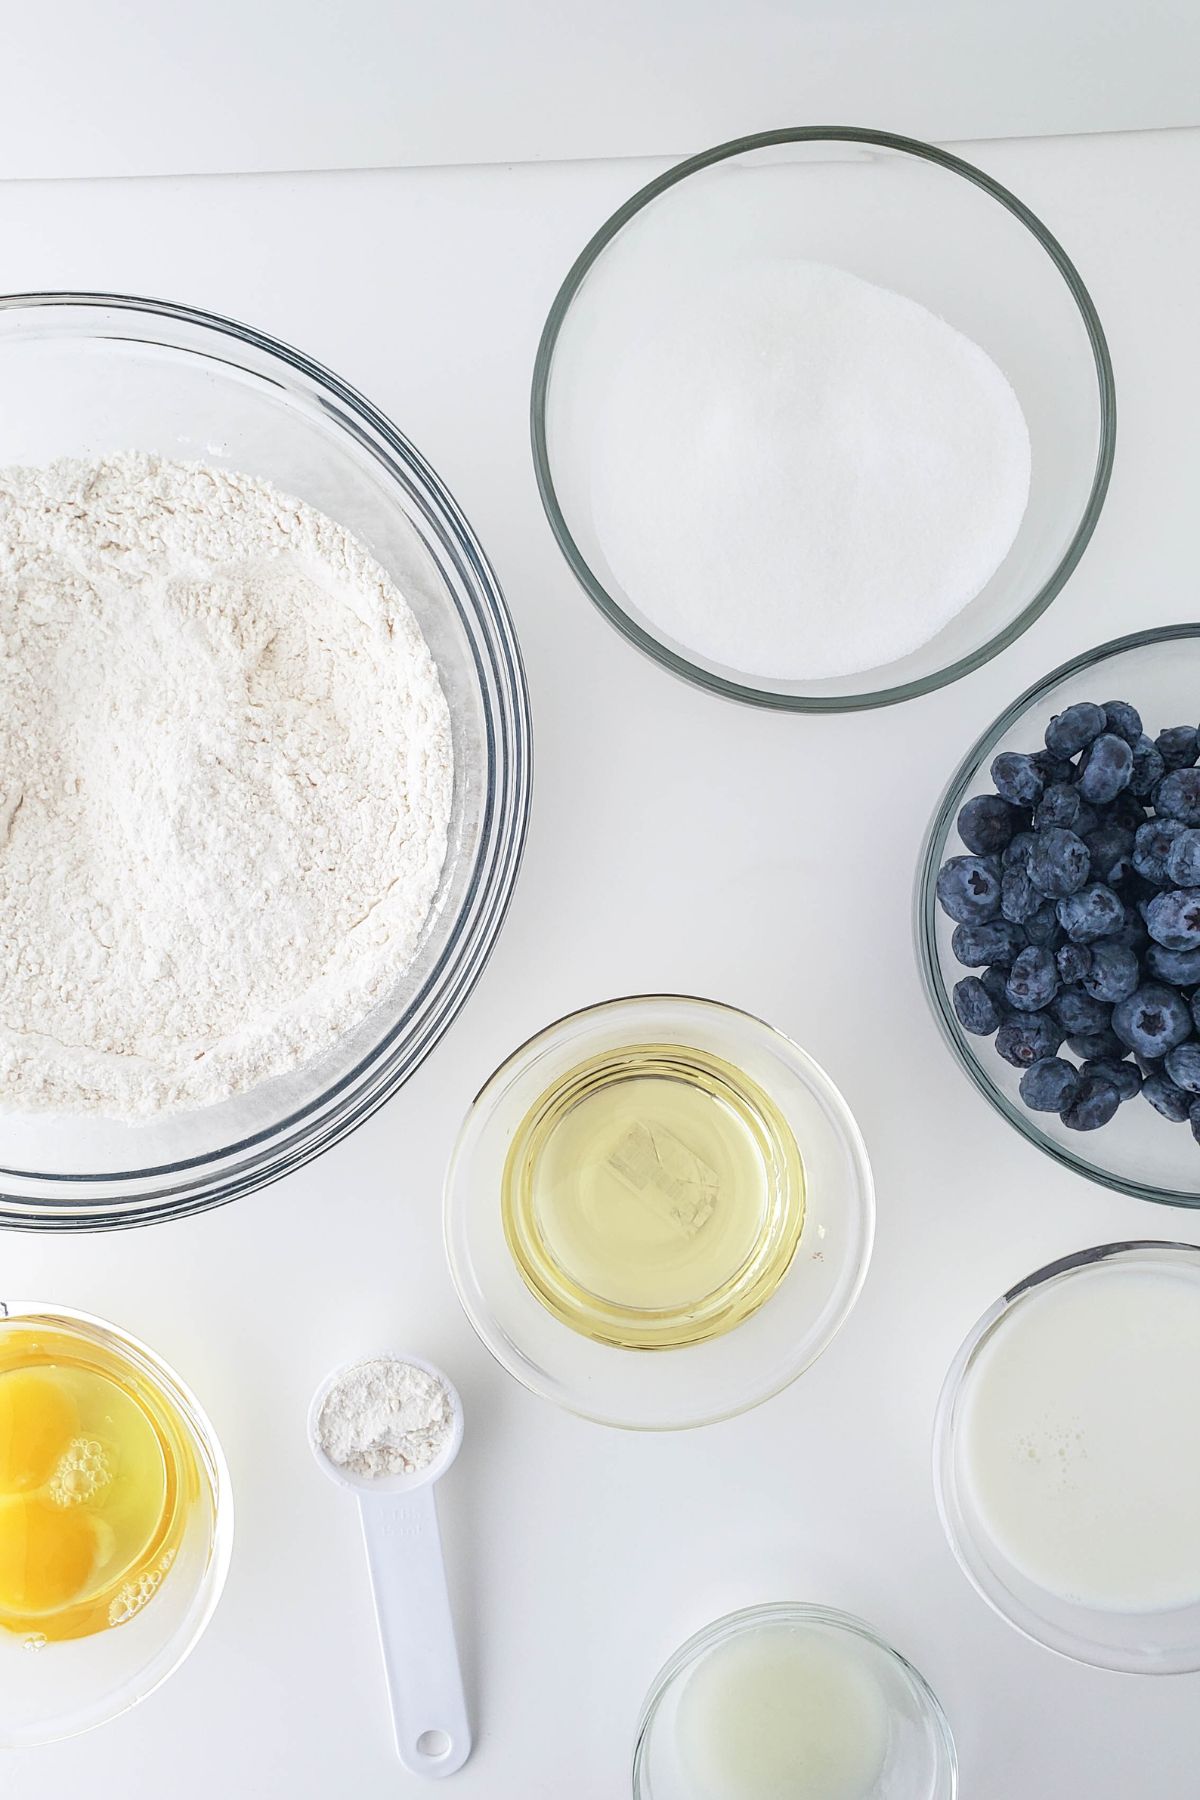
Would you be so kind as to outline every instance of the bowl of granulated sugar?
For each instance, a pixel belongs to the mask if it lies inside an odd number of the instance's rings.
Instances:
[[[1114,452],[1116,399],[1101,323],[1078,272],[1050,231],[1011,193],[962,159],[915,141],[865,129],[802,128],[740,139],[690,158],[637,192],[591,239],[564,280],[542,335],[533,378],[532,436],[540,493],[559,544],[583,588],[624,635],[678,674],[725,695],[787,710],[839,710],[893,703],[937,688],[976,668],[1020,635],[1054,599],[1083,553],[1103,505]]]

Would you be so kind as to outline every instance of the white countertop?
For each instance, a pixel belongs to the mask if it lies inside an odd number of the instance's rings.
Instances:
[[[1126,1235],[1196,1236],[1190,1218],[1108,1194],[1042,1159],[973,1093],[946,1053],[924,1005],[910,944],[910,885],[919,838],[946,775],[974,734],[1024,685],[1070,654],[1130,627],[1195,616],[1200,131],[977,144],[969,154],[1041,213],[1075,260],[1106,324],[1116,371],[1120,422],[1114,484],[1090,550],[1053,609],[1014,647],[972,678],[903,709],[830,718],[776,716],[721,703],[676,681],[625,645],[577,590],[544,524],[530,465],[526,418],[530,367],[543,316],[563,271],[590,232],[652,169],[637,161],[401,172],[0,185],[0,290],[79,286],[167,296],[244,318],[318,356],[379,402],[435,463],[482,536],[511,603],[528,663],[536,730],[535,802],[528,855],[509,921],[479,988],[438,1050],[400,1094],[350,1140],[284,1183],[190,1222],[102,1237],[3,1236],[0,1288],[105,1314],[151,1342],[199,1392],[226,1444],[239,1506],[229,1587],[208,1633],[184,1668],[142,1708],[82,1740],[7,1758],[0,1782],[23,1800],[170,1794],[177,1800],[418,1794],[394,1760],[354,1509],[312,1466],[302,1429],[310,1392],[329,1365],[388,1340],[430,1355],[459,1381],[468,1411],[467,1445],[443,1493],[444,1527],[479,1742],[452,1792],[464,1800],[621,1800],[641,1697],[661,1661],[697,1626],[757,1599],[814,1598],[864,1614],[921,1667],[945,1703],[960,1746],[963,1800],[1193,1800],[1200,1677],[1127,1678],[1073,1666],[1021,1638],[975,1597],[941,1539],[929,1477],[929,1425],[943,1371],[968,1326],[1006,1286],[1054,1256]],[[880,1224],[873,1268],[856,1311],[826,1357],[787,1393],[739,1421],[679,1436],[634,1437],[577,1422],[530,1397],[489,1361],[460,1314],[441,1255],[440,1177],[457,1124],[480,1081],[519,1039],[564,1010],[617,992],[690,990],[744,1005],[781,1025],[823,1062],[857,1112],[876,1166]],[[852,880],[833,879],[827,854],[850,834]]]

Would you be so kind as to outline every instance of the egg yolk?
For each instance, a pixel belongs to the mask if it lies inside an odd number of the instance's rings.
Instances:
[[[66,1507],[52,1499],[53,1484],[79,1428],[79,1410],[73,1398],[53,1372],[34,1368],[0,1374],[0,1610],[31,1615],[51,1613],[74,1600],[87,1586],[96,1560],[97,1539],[94,1522],[76,1507]]]
[[[0,1494],[9,1495],[34,1491],[48,1480],[62,1454],[79,1428],[78,1409],[73,1399],[53,1373],[36,1368],[0,1373]]]
[[[97,1541],[94,1521],[79,1508],[63,1509],[34,1497],[0,1499],[0,1610],[27,1615],[51,1614],[76,1599],[88,1585],[96,1558]]]

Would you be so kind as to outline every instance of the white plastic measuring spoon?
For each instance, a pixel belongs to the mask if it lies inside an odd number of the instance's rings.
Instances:
[[[455,1416],[451,1434],[440,1455],[428,1467],[415,1473],[375,1477],[358,1474],[334,1464],[319,1445],[318,1420],[326,1398],[345,1373],[374,1357],[360,1357],[332,1371],[319,1386],[309,1409],[308,1438],[318,1464],[332,1482],[356,1492],[387,1679],[398,1760],[415,1775],[439,1779],[460,1770],[471,1752],[471,1738],[445,1573],[434,1486],[456,1458],[463,1439],[463,1410],[458,1392],[440,1370],[420,1357],[383,1352],[379,1359],[406,1363],[426,1371],[445,1386]]]

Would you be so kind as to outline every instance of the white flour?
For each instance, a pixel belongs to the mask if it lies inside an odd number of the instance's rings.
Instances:
[[[353,1473],[374,1477],[422,1471],[440,1456],[455,1431],[456,1407],[444,1383],[421,1367],[390,1357],[366,1360],[345,1372],[326,1396],[317,1419],[316,1431],[318,1446],[334,1464]]]
[[[1017,397],[1002,371],[979,346],[913,300],[819,263],[763,260],[706,283],[655,283],[652,317],[612,370],[593,448],[592,505],[600,547],[632,602],[658,631],[709,660],[756,677],[817,680],[868,671],[904,658],[936,636],[985,586],[1012,546],[1028,501],[1031,467],[1030,436]]]
[[[361,1020],[410,962],[445,860],[453,772],[449,713],[428,649],[404,598],[356,540],[328,518],[255,478],[139,454],[0,471],[0,1099],[10,1107],[141,1116],[220,1100],[312,1059]]]

